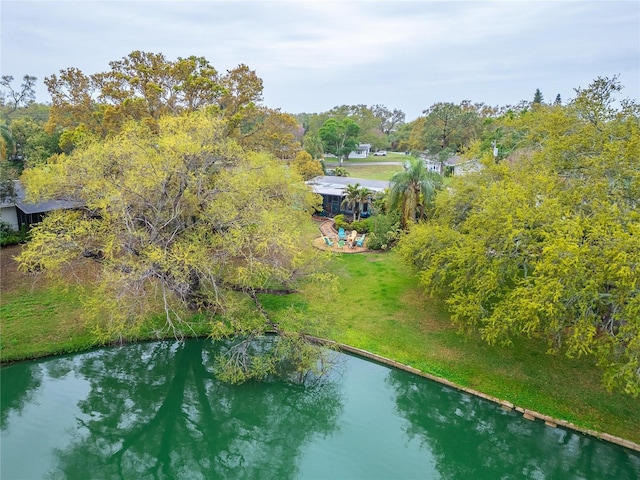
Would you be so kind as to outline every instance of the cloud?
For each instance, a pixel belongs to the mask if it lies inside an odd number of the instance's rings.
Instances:
[[[319,112],[340,104],[380,104],[403,109],[410,120],[434,102],[469,99],[496,105],[512,104],[531,97],[537,87],[550,99],[559,93],[567,100],[577,86],[585,87],[596,77],[620,74],[628,96],[638,98],[640,90],[640,3],[627,1],[400,1],[64,1],[3,0],[1,21],[2,73],[19,78],[28,73],[42,79],[62,69],[75,66],[87,74],[108,70],[110,61],[118,60],[135,50],[163,53],[169,59],[193,55],[204,56],[221,71],[245,62],[264,80],[266,104],[292,112]],[[49,98],[40,82],[37,99]]]

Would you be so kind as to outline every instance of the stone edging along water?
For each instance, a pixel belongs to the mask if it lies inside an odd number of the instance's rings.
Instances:
[[[580,427],[568,421],[554,418],[516,405],[512,403],[457,384],[445,379],[419,370],[415,368],[358,348],[305,334],[307,339],[314,343],[332,346],[342,351],[358,355],[388,366],[412,373],[469,394],[494,402],[507,411],[514,410],[522,414],[525,419],[533,421],[539,420],[544,422],[547,426],[555,428],[559,426],[615,444],[635,451],[640,452],[640,444],[605,433]]]

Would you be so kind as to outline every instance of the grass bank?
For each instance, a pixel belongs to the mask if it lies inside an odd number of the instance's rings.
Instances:
[[[538,412],[571,422],[582,427],[612,434],[639,443],[640,436],[640,403],[631,397],[606,391],[601,384],[601,373],[590,358],[571,359],[561,355],[553,356],[546,354],[547,347],[544,342],[524,341],[511,347],[491,347],[479,339],[460,335],[450,322],[442,305],[425,295],[416,285],[416,281],[393,252],[358,255],[341,254],[335,257],[331,264],[332,271],[340,277],[340,287],[337,293],[328,292],[324,301],[307,307],[309,315],[324,319],[312,334],[372,352],[435,375]],[[273,298],[267,300],[273,312],[284,309],[292,299]]]
[[[338,291],[327,290],[323,297],[308,304],[298,297],[263,296],[264,303],[276,317],[293,303],[304,308],[310,321],[309,333],[372,352],[524,407],[592,429],[608,433],[640,443],[640,402],[630,397],[607,392],[600,384],[600,373],[589,359],[573,359],[545,354],[546,345],[529,341],[508,348],[490,347],[478,339],[458,335],[441,305],[423,294],[410,274],[393,252],[360,255],[338,254],[333,257],[328,268],[340,278]],[[83,322],[83,309],[78,297],[78,287],[54,286],[17,272],[11,258],[18,250],[14,247],[0,250],[0,268],[2,275],[0,286],[0,358],[3,362],[63,352],[83,350],[95,346],[92,333]],[[150,337],[154,322],[152,318],[149,327],[135,335],[134,339]]]

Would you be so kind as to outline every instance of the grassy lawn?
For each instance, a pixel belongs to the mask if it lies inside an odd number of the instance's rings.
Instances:
[[[97,346],[96,335],[84,317],[84,307],[81,300],[83,287],[90,287],[86,269],[79,268],[66,284],[56,284],[44,278],[19,272],[13,257],[19,253],[20,247],[13,246],[0,248],[0,362],[6,362],[39,357],[62,353],[82,351]],[[162,316],[150,316],[148,322],[139,330],[128,333],[127,340],[133,340],[153,338],[154,332],[164,327],[164,320]],[[205,323],[194,322],[193,327],[198,334],[205,334],[208,327]]]
[[[346,167],[346,169],[350,177],[375,180],[389,180],[397,171],[402,171],[403,167],[398,165],[351,165]]]
[[[491,347],[477,338],[470,338],[457,334],[441,304],[423,294],[410,274],[393,252],[361,255],[338,255],[331,263],[332,272],[340,276],[340,289],[336,294],[328,293],[323,302],[308,306],[308,316],[323,320],[309,333],[372,352],[516,404],[588,428],[616,435],[636,442],[640,441],[640,403],[631,397],[607,392],[601,385],[601,374],[590,359],[574,359],[546,354],[547,346],[542,342],[524,341],[511,347]],[[286,308],[293,299],[268,298],[273,312]]]
[[[397,162],[404,162],[410,158],[415,158],[415,157],[401,153],[392,152],[388,152],[386,156],[375,156],[372,154],[365,158],[350,158],[346,160],[343,166],[348,168],[350,164],[355,163],[374,163]],[[325,164],[334,166],[338,164],[338,159],[334,157],[325,157]]]
[[[343,166],[348,172],[350,177],[377,180],[389,180],[393,174],[403,169],[402,165],[385,165],[385,163],[392,162],[405,162],[408,158],[414,158],[404,154],[391,152],[384,156],[376,156],[370,155],[369,157],[361,159],[351,159],[345,162]],[[334,168],[337,164],[336,158],[328,158],[324,161],[328,167]],[[367,163],[370,165],[355,165],[359,163]]]
[[[2,323],[0,342],[0,358],[20,359],[81,350],[89,348],[93,345],[93,337],[81,319],[82,307],[75,288],[54,288],[19,289],[9,294],[4,294],[0,303],[0,316]]]
[[[416,285],[416,281],[393,252],[357,255],[341,254],[333,256],[328,269],[339,277],[339,288],[335,291],[327,290],[320,299],[308,303],[295,296],[263,296],[267,309],[276,317],[293,304],[305,309],[309,333],[367,350],[533,410],[572,422],[578,425],[640,442],[640,404],[636,399],[605,391],[600,384],[600,373],[589,359],[573,359],[545,354],[546,345],[529,341],[509,348],[491,347],[477,339],[459,335],[449,322],[447,314],[438,302],[424,295]],[[2,320],[0,358],[3,362],[49,354],[86,349],[94,345],[92,333],[83,322],[83,309],[78,297],[78,287],[57,287],[44,282],[34,283],[33,278],[15,271],[10,258],[18,249],[1,249],[0,316]],[[149,328],[134,338],[149,337],[153,322],[151,318]]]

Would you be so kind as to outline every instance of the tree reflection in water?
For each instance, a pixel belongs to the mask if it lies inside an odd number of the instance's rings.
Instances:
[[[640,479],[640,454],[566,430],[545,427],[542,422],[529,422],[514,412],[504,412],[496,405],[402,371],[394,370],[359,358],[336,354],[342,361],[329,377],[314,378],[302,386],[281,381],[253,382],[237,386],[221,383],[213,377],[214,358],[219,350],[209,342],[191,341],[137,344],[10,366],[2,370],[2,442],[0,469],[2,478],[42,478],[48,470],[48,478],[137,478],[296,478],[323,474],[327,478],[406,478],[481,479]]]
[[[15,413],[20,415],[26,404],[31,402],[42,381],[42,369],[41,365],[34,363],[23,363],[12,366],[13,370],[17,370],[16,374],[7,379],[5,375],[0,375],[0,428],[3,432],[8,426],[8,419],[11,413]]]
[[[640,478],[640,456],[636,453],[597,439],[559,428],[551,428],[538,421],[532,422],[513,412],[505,412],[496,404],[452,389],[402,371],[392,370],[386,381],[396,393],[396,411],[408,421],[405,431],[409,438],[418,439],[431,451],[437,461],[437,468],[443,479],[495,479],[500,478],[563,479],[600,479],[635,480]]]
[[[315,385],[296,385],[274,382],[255,383],[233,386],[216,381],[211,371],[213,349],[210,343],[199,341],[188,341],[183,343],[166,342],[132,345],[119,349],[105,350],[98,356],[87,356],[80,364],[79,371],[91,385],[91,393],[80,404],[81,411],[87,415],[87,420],[78,420],[87,433],[70,445],[57,451],[58,464],[52,477],[79,478],[289,478],[295,475],[297,459],[305,443],[315,435],[326,435],[334,430],[341,410],[341,401],[336,386],[319,378]]]

